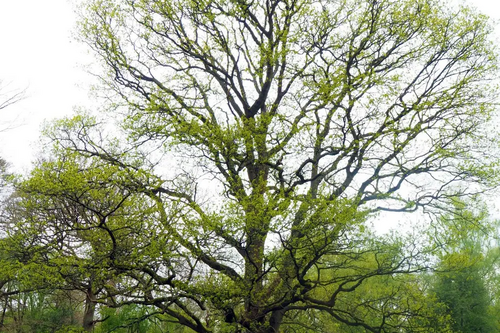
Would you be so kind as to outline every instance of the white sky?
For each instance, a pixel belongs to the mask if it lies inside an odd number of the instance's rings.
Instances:
[[[11,162],[18,172],[25,170],[30,167],[30,162],[38,149],[37,142],[40,127],[43,121],[71,114],[73,107],[90,105],[87,93],[90,76],[84,72],[83,66],[91,60],[86,47],[72,40],[75,17],[72,5],[69,0],[0,0],[0,80],[10,84],[10,88],[27,88],[28,98],[2,111],[0,115],[0,129],[10,122],[15,121],[17,128],[0,133],[0,156]],[[469,0],[468,3],[475,5],[482,11],[496,19],[500,19],[500,0]]]
[[[39,130],[43,121],[71,114],[74,106],[83,105],[88,101],[85,81],[90,82],[90,76],[83,70],[83,65],[89,62],[90,57],[85,46],[72,39],[75,17],[71,3],[67,0],[0,0],[0,80],[9,85],[9,89],[20,88],[27,88],[27,99],[3,110],[0,116],[0,129],[12,123],[19,127],[0,133],[0,155],[16,167],[24,169],[30,166],[30,161],[38,148]]]

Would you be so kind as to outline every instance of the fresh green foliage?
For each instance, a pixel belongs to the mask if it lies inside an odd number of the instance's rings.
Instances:
[[[497,183],[496,159],[486,143],[493,144],[483,126],[494,111],[497,54],[489,41],[491,29],[486,18],[465,7],[448,8],[438,0],[273,0],[263,1],[225,0],[88,0],[82,5],[81,36],[103,63],[101,92],[106,95],[106,114],[113,122],[81,114],[55,123],[46,130],[46,158],[17,186],[19,217],[11,233],[30,250],[23,263],[55,271],[49,276],[62,286],[86,292],[88,309],[95,310],[97,304],[117,308],[158,312],[174,325],[195,332],[244,332],[265,333],[289,331],[320,320],[333,330],[360,329],[369,332],[424,331],[436,313],[424,307],[433,297],[418,294],[426,288],[411,276],[427,269],[428,249],[415,239],[379,238],[369,232],[367,221],[375,211],[410,212],[445,205],[448,199],[479,192]]]
[[[101,315],[104,319],[104,320],[96,332],[107,332],[126,333],[130,332],[139,333],[159,333],[163,332],[182,333],[191,333],[192,331],[172,321],[172,318],[160,314],[156,311],[152,313],[149,311],[148,307],[135,305],[131,304],[118,308],[102,308]]]
[[[498,223],[489,222],[487,212],[483,209],[476,213],[470,210],[473,206],[460,201],[455,201],[453,211],[440,217],[441,224],[450,232],[446,233],[440,233],[442,249],[441,259],[435,277],[433,289],[438,301],[446,306],[442,311],[450,317],[451,325],[454,332],[466,333],[481,332],[498,332],[498,321],[494,313],[493,288],[488,288],[487,279],[491,278],[498,279],[498,273],[494,270],[498,263],[497,248],[491,249],[489,245],[498,237]]]
[[[450,315],[454,332],[469,333],[474,333],[478,332],[489,333],[497,332],[496,321],[490,310],[491,304],[491,300],[482,277],[481,272],[477,267],[472,266],[446,273],[442,273],[438,275],[438,280],[435,287],[435,292],[439,301],[446,305],[446,310]]]
[[[0,324],[0,331],[5,332],[28,333],[36,332],[37,333],[69,332],[81,332],[77,318],[79,311],[78,307],[80,303],[72,297],[75,295],[53,290],[44,290],[35,292],[25,292],[12,294],[8,297],[4,294],[0,308],[2,312]]]

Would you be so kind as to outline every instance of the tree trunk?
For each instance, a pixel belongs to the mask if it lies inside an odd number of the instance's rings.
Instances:
[[[95,324],[94,319],[96,304],[94,295],[91,288],[87,290],[85,302],[85,307],[83,319],[83,327],[85,331],[91,332],[93,329]]]

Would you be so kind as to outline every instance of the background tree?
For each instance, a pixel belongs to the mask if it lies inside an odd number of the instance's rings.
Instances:
[[[483,207],[479,209],[460,201],[455,201],[453,210],[449,213],[441,216],[439,224],[447,229],[449,233],[437,232],[438,237],[442,250],[433,288],[438,300],[446,306],[445,312],[450,315],[453,331],[465,333],[474,332],[498,332],[498,320],[494,313],[495,309],[493,299],[495,290],[488,285],[488,279],[498,279],[498,272],[495,267],[498,263],[497,246],[498,242],[498,223],[490,222],[487,212]],[[478,212],[473,213],[474,207]]]
[[[76,207],[75,221],[49,219],[57,235],[84,237],[99,252],[92,268],[117,275],[116,283],[102,290],[102,301],[114,306],[134,304],[153,307],[177,323],[197,332],[277,332],[294,313],[318,312],[343,325],[373,332],[391,332],[409,329],[406,314],[393,314],[394,321],[365,319],[364,312],[384,310],[370,300],[353,297],[359,308],[342,300],[372,281],[426,269],[424,248],[412,247],[402,249],[366,233],[365,220],[376,210],[407,212],[443,203],[446,199],[469,194],[496,182],[488,137],[481,130],[494,108],[495,87],[489,84],[496,73],[496,54],[489,40],[490,29],[486,18],[465,7],[447,7],[433,0],[405,1],[380,0],[310,1],[306,0],[232,1],[122,1],[90,0],[84,6],[81,24],[82,37],[102,60],[106,72],[101,75],[111,102],[109,110],[123,132],[112,133],[96,119],[80,116],[56,123],[46,134],[53,140],[53,162],[41,163],[18,189],[33,196],[34,211],[48,213],[66,201]],[[41,231],[42,243],[61,244],[43,228],[47,220],[35,218],[25,224]],[[113,217],[124,206],[133,213]],[[79,220],[91,212],[93,218]],[[380,301],[380,295],[367,294]]]
[[[11,236],[0,240],[0,264],[2,268],[0,272],[0,332],[55,332],[59,329],[66,329],[80,321],[80,305],[83,298],[82,294],[72,293],[66,289],[57,289],[59,283],[53,270],[46,266],[42,266],[32,262],[28,262],[28,258],[34,255],[36,251],[29,251],[30,246]],[[23,240],[28,242],[31,240]]]
[[[26,89],[21,90],[17,89],[10,88],[10,84],[6,84],[0,80],[0,112],[4,111],[8,107],[26,98]],[[0,132],[11,128],[12,124],[10,125],[0,127]]]
[[[0,330],[4,331],[6,313],[10,305],[11,312],[13,311],[12,300],[14,295],[19,295],[18,281],[15,280],[15,272],[19,267],[13,261],[10,251],[6,251],[5,244],[10,241],[2,239],[7,236],[5,232],[5,228],[1,228],[0,235],[0,262],[2,266],[2,271],[0,274],[0,312]],[[8,85],[0,81],[0,111],[1,111],[25,98],[25,90],[21,91],[17,90],[10,90]],[[3,202],[9,194],[6,188],[8,182],[9,174],[8,170],[9,166],[8,162],[4,159],[0,157],[0,201],[4,207]],[[0,215],[1,223],[7,220],[5,213],[2,208]],[[7,129],[8,128],[1,128],[0,131]],[[20,301],[16,304],[22,304]]]
[[[109,186],[110,177],[119,180],[120,173],[117,168],[101,168],[90,161],[73,156],[66,155],[63,159],[56,161],[45,161],[43,167],[34,172],[28,181],[18,185],[12,204],[3,210],[11,212],[11,216],[3,226],[9,236],[10,243],[5,249],[21,257],[17,261],[22,268],[38,270],[31,278],[30,286],[34,289],[44,289],[78,291],[84,295],[84,305],[82,318],[83,328],[88,331],[92,331],[96,322],[96,307],[103,290],[108,288],[109,304],[113,306],[113,286],[121,282],[120,274],[122,269],[133,269],[142,247],[152,243],[153,234],[148,234],[148,214],[147,203],[125,189],[115,186]],[[118,264],[112,266],[109,261]],[[153,226],[151,232],[157,231]],[[151,264],[148,260],[145,265]]]
[[[15,90],[9,89],[9,85],[4,83],[0,79],[0,112],[12,105],[22,100],[26,97],[26,90]],[[2,158],[0,158],[0,190],[5,186],[5,178],[7,175],[8,163]],[[9,128],[9,126],[0,128],[0,132],[5,130]]]
[[[9,85],[8,84],[4,84],[3,81],[0,81],[0,110],[2,110],[20,101],[26,97],[26,90],[15,90],[9,89]]]
[[[473,266],[462,268],[451,268],[443,263],[441,269],[447,269],[453,271],[438,274],[435,289],[438,301],[443,302],[447,308],[446,312],[450,315],[453,329],[454,332],[470,333],[475,332],[497,332],[497,326],[495,318],[491,311],[492,302],[484,281],[481,275],[481,269],[477,267]]]

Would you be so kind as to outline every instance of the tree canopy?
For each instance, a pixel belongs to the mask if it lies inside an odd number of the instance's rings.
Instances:
[[[466,7],[453,7],[434,0],[317,0],[209,0],[203,1],[181,0],[89,0],[82,6],[81,39],[91,47],[104,66],[100,74],[107,112],[119,127],[112,127],[97,117],[82,115],[59,121],[46,131],[52,147],[28,179],[18,184],[19,217],[26,229],[16,229],[28,245],[32,260],[58,271],[62,286],[81,281],[91,290],[89,304],[101,303],[114,307],[137,304],[195,332],[281,332],[285,326],[310,331],[323,315],[331,319],[331,330],[346,327],[372,332],[431,331],[432,323],[424,318],[420,283],[405,281],[401,274],[420,272],[428,268],[427,248],[416,241],[371,235],[365,221],[376,211],[410,212],[443,204],[449,199],[483,190],[497,183],[493,143],[484,125],[495,110],[497,54],[489,39],[491,30],[487,18]],[[385,293],[378,293],[365,287],[386,285]],[[300,324],[297,318],[310,318],[309,326]]]

